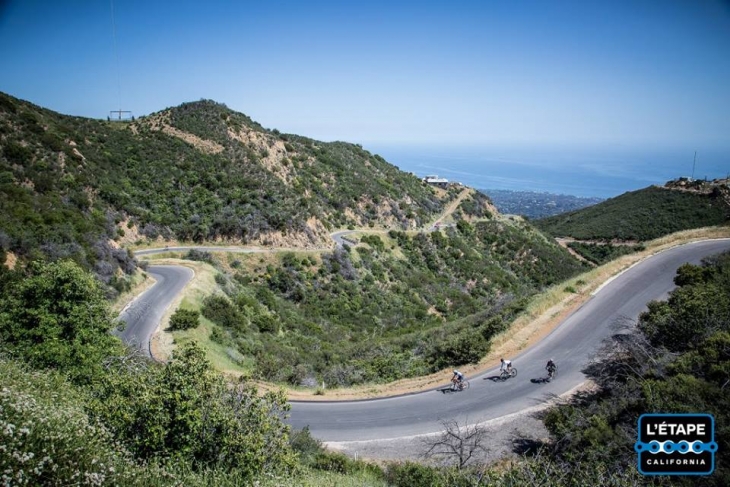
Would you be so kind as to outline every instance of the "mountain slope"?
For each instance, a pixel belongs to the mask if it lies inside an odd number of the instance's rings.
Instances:
[[[328,232],[345,226],[385,226],[401,229],[420,227],[455,197],[456,192],[437,190],[356,145],[339,142],[327,143],[266,130],[249,118],[212,101],[199,101],[164,110],[131,123],[116,123],[62,115],[0,93],[0,250],[24,257],[72,258],[94,272],[109,283],[122,271],[131,272],[135,264],[114,241],[163,238],[203,242],[220,240],[299,247],[331,245]]]
[[[651,187],[627,193],[584,209],[534,221],[535,226],[556,237],[571,237],[584,240],[632,240],[645,241],[678,231],[707,226],[726,224],[730,215],[727,183],[719,183],[692,191],[685,188],[679,190],[676,183],[670,183],[664,187]]]

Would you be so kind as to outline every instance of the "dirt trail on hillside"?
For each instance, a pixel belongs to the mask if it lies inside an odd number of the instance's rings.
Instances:
[[[464,199],[474,191],[469,188],[465,188],[457,197],[454,201],[449,204],[444,210],[444,212],[427,228],[432,231],[438,225],[446,218],[454,213]]]

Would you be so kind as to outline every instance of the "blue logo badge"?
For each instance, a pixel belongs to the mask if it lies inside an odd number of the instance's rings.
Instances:
[[[714,417],[709,414],[642,414],[638,421],[638,440],[633,447],[638,454],[638,471],[645,475],[710,475],[714,470],[715,453],[718,447],[714,439]]]

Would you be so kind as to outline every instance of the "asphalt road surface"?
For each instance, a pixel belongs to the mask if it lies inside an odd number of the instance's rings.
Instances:
[[[730,239],[699,242],[674,248],[647,259],[615,278],[543,340],[517,357],[509,357],[519,372],[518,376],[503,382],[494,380],[498,372],[498,367],[470,379],[471,389],[456,393],[437,390],[386,399],[343,402],[293,402],[289,422],[296,428],[308,426],[315,437],[325,441],[346,441],[395,438],[441,431],[441,420],[448,419],[472,423],[498,418],[539,405],[574,388],[586,379],[582,371],[603,341],[614,333],[616,324],[637,319],[650,300],[665,298],[674,287],[673,280],[677,268],[687,262],[698,264],[704,257],[730,249]],[[149,355],[149,341],[166,310],[193,275],[191,269],[175,266],[150,266],[147,271],[159,281],[139,297],[120,314],[120,319],[126,323],[126,328],[119,334],[125,342],[138,346]],[[536,382],[547,374],[543,367],[549,358],[553,358],[560,368],[557,378],[550,383]],[[188,250],[190,246],[138,251],[139,255],[175,250]],[[444,377],[445,386],[451,377]],[[209,250],[221,251],[220,246]]]
[[[266,249],[257,249],[234,247],[199,246],[169,246],[171,247],[144,249],[134,251],[135,256],[158,254],[168,252],[176,252],[194,250],[210,252],[248,253],[255,253],[272,252],[272,250]]]
[[[140,348],[146,355],[151,357],[149,346],[151,338],[167,309],[194,274],[191,269],[179,266],[149,266],[147,272],[158,281],[126,307],[120,314],[118,319],[126,324],[123,331],[116,333],[124,342],[133,347]]]
[[[540,404],[581,384],[586,378],[582,371],[604,339],[616,332],[614,324],[628,320],[636,320],[649,301],[664,298],[674,288],[673,279],[677,268],[687,262],[697,264],[706,256],[730,249],[730,240],[714,240],[685,245],[663,252],[643,261],[607,284],[592,298],[539,343],[516,357],[509,357],[519,372],[518,376],[503,382],[494,380],[498,367],[479,376],[469,378],[472,386],[466,391],[452,393],[436,390],[399,397],[353,402],[293,402],[289,421],[296,428],[308,426],[315,437],[325,441],[345,441],[387,439],[442,431],[441,419],[452,419],[474,423],[505,416]],[[552,357],[559,367],[557,378],[550,383],[532,382],[546,376],[545,363]],[[451,377],[444,377],[445,386]]]

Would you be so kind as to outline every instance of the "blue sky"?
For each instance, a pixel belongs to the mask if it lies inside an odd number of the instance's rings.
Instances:
[[[118,106],[139,116],[200,98],[211,98],[247,114],[265,126],[324,140],[343,140],[368,144],[555,146],[691,147],[700,150],[730,150],[730,5],[717,1],[543,1],[292,2],[282,1],[113,1],[117,51],[115,56],[110,1],[0,1],[0,90],[62,113],[102,118]]]

